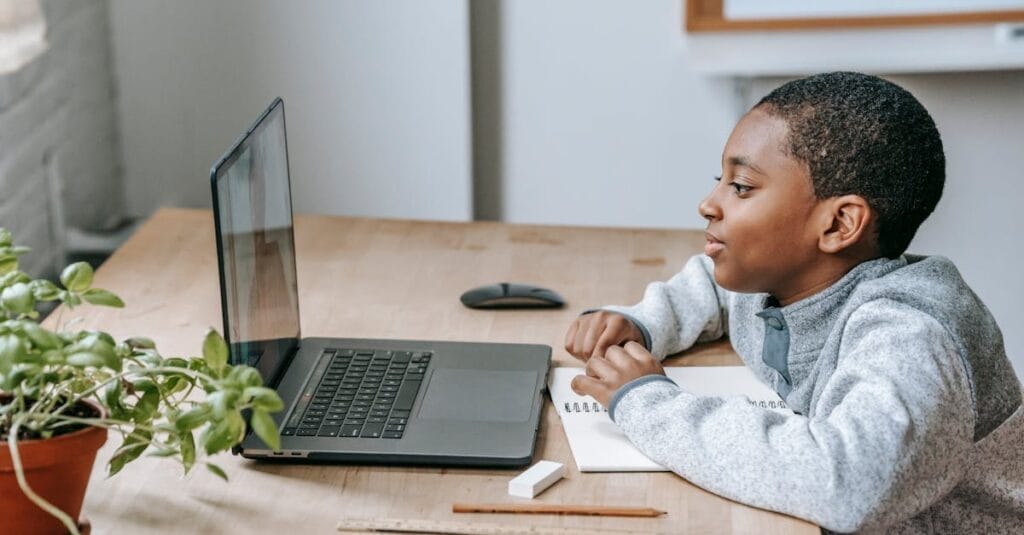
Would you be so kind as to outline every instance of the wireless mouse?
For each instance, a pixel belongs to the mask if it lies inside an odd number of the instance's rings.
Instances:
[[[474,288],[463,293],[460,298],[461,302],[466,306],[472,308],[494,309],[505,308],[555,308],[563,306],[565,302],[559,295],[552,290],[526,284],[508,283],[498,283]]]

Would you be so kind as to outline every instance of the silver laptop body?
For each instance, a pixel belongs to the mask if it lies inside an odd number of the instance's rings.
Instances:
[[[274,416],[282,436],[281,451],[273,451],[250,431],[236,452],[248,458],[368,463],[514,467],[530,464],[536,440],[551,349],[543,345],[331,338],[301,338],[290,186],[283,100],[277,99],[211,169],[211,177],[225,337],[230,345],[232,364],[246,363],[259,369],[266,385],[275,388],[285,403],[285,410]]]

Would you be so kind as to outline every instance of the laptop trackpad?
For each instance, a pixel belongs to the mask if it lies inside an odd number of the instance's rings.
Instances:
[[[473,369],[441,368],[433,373],[418,416],[421,419],[437,419],[470,421],[523,422],[529,419],[534,400],[537,371],[497,371]]]

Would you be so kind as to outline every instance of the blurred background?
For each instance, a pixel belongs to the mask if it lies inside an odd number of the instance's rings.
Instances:
[[[685,20],[706,8],[722,10],[722,1],[687,7],[684,0],[429,0],[354,1],[339,0],[0,0],[0,222],[35,251],[22,262],[29,273],[52,274],[70,258],[102,259],[160,206],[210,207],[209,167],[276,95],[285,99],[295,212],[419,219],[639,227],[704,228],[695,208],[720,170],[721,149],[736,120],[765,93],[788,79],[815,72],[848,69],[881,74],[912,91],[933,114],[945,142],[948,177],[944,197],[910,248],[911,252],[949,256],[999,320],[1018,374],[1024,376],[1024,276],[1024,222],[1024,30],[1017,24],[965,19],[965,24],[855,28],[836,27],[746,32],[687,30]],[[999,10],[1024,9],[1024,2],[1008,0],[929,0]],[[799,1],[755,2],[734,0],[736,10],[814,3]]]

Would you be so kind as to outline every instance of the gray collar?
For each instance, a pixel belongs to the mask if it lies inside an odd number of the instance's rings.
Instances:
[[[788,354],[783,368],[771,365],[795,384],[800,384],[816,359],[843,307],[852,293],[861,281],[875,279],[907,264],[906,259],[902,256],[896,259],[882,258],[866,261],[854,267],[837,282],[818,293],[784,307],[779,307],[777,301],[767,294],[763,295],[763,310],[755,314],[766,321],[766,329],[782,324],[782,331],[788,338]]]

